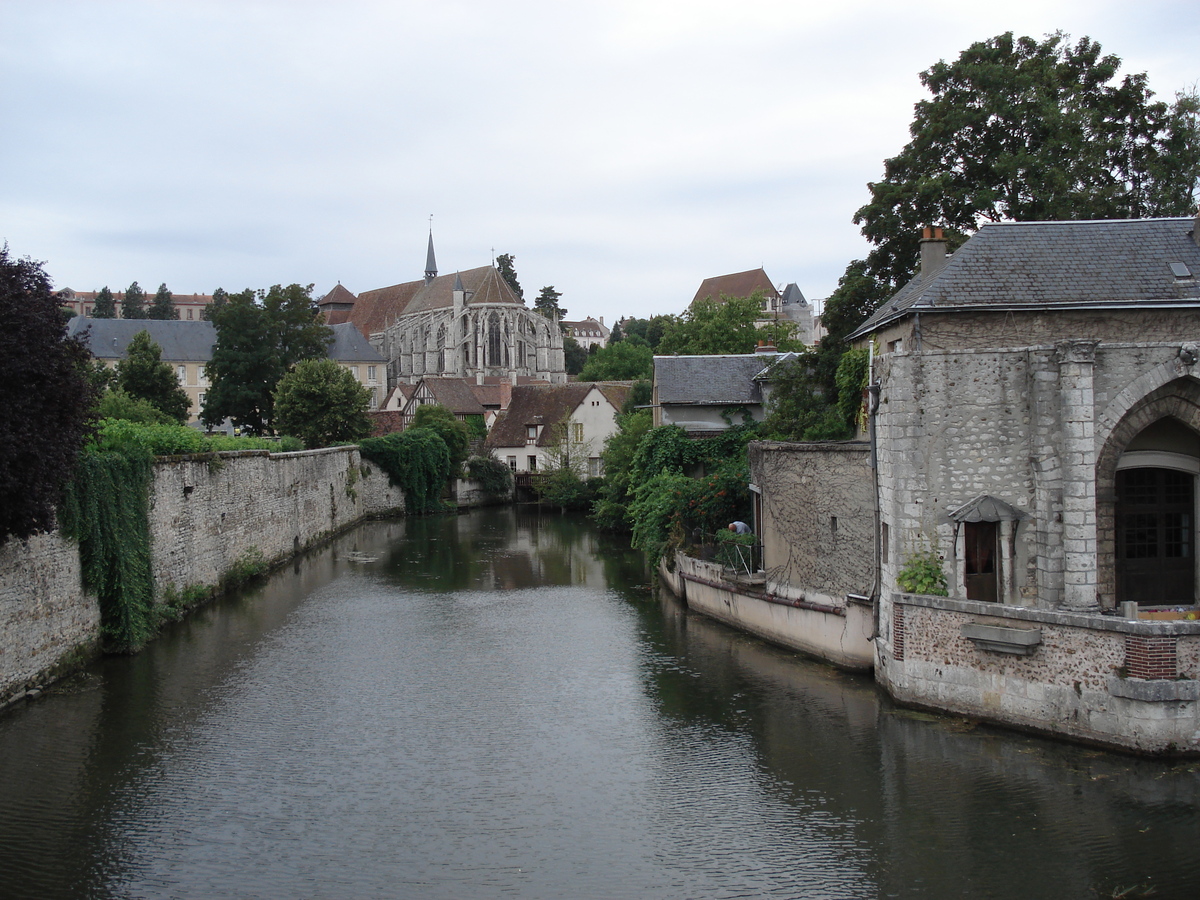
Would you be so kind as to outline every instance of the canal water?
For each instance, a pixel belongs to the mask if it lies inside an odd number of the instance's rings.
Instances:
[[[0,898],[855,898],[884,897],[1109,898],[1131,887],[1160,898],[1200,898],[1200,766],[1136,760],[895,708],[865,678],[846,675],[697,617],[653,587],[641,557],[577,519],[504,510],[364,525],[243,593],[205,608],[134,658],[110,659],[0,720]]]

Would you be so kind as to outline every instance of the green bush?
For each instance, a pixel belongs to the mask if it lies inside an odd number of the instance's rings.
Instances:
[[[476,457],[469,458],[466,465],[467,473],[470,479],[478,483],[485,494],[494,498],[506,497],[511,492],[513,484],[512,472],[507,465],[493,457]]]
[[[121,419],[104,419],[98,426],[93,445],[96,451],[151,456],[184,455],[208,452],[205,436],[195,429],[180,425],[152,424],[143,424]]]
[[[903,591],[908,593],[939,596],[948,596],[947,582],[944,571],[942,557],[930,548],[914,552],[907,560],[897,576],[897,582]]]

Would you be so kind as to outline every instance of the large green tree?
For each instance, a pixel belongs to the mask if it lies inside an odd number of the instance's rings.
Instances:
[[[650,379],[653,374],[653,352],[647,345],[624,341],[597,349],[595,353],[590,354],[579,376],[580,381],[601,381]]]
[[[135,280],[126,290],[122,304],[122,318],[129,319],[142,319],[147,318],[145,307],[145,293]]]
[[[563,337],[564,365],[567,375],[579,375],[585,366],[589,358],[589,352],[572,337],[568,335]]]
[[[274,414],[274,390],[285,373],[300,360],[324,357],[333,332],[320,321],[320,314],[312,299],[312,287],[293,284],[286,287],[276,285],[264,292],[249,289],[229,296],[222,309],[210,313],[217,331],[217,341],[206,370],[211,383],[201,415],[201,420],[212,428],[228,417],[235,425],[257,434],[272,430]]]
[[[1038,40],[1007,33],[971,45],[952,63],[941,61],[919,75],[932,98],[916,103],[910,141],[897,156],[885,161],[883,180],[870,184],[871,198],[853,217],[874,247],[867,259],[867,274],[894,290],[916,271],[920,228],[927,225],[943,225],[956,244],[988,221],[1117,218],[1192,214],[1200,175],[1200,103],[1194,90],[1177,96],[1173,104],[1152,100],[1145,73],[1117,77],[1121,60],[1085,36],[1074,44],[1061,32]]]
[[[562,295],[552,285],[543,287],[534,302],[534,309],[540,314],[548,318],[557,318],[560,322],[567,314],[567,310],[558,303]]]
[[[762,317],[762,294],[757,292],[749,297],[739,298],[725,296],[718,300],[706,298],[693,302],[683,315],[667,323],[656,351],[661,355],[745,354],[754,352],[759,341],[769,341],[784,349],[800,348],[801,344],[794,339],[795,327],[791,322],[773,323],[761,328],[755,324]]]
[[[520,286],[514,266],[515,256],[508,254],[501,254],[496,260],[497,270],[506,283],[507,283],[517,296],[523,298],[523,290]]]
[[[115,299],[107,284],[97,294],[92,312],[92,317],[97,318],[113,319],[116,318],[116,312]]]
[[[165,415],[180,424],[186,423],[191,403],[187,394],[180,386],[176,375],[170,365],[161,360],[161,349],[146,330],[137,333],[126,348],[126,358],[118,362],[116,385],[131,398],[146,400]]]
[[[56,507],[66,483],[71,477],[84,439],[89,430],[96,392],[86,374],[91,356],[81,342],[66,339],[63,315],[41,264],[27,259],[11,259],[7,245],[0,245],[0,488],[0,544],[12,536],[22,538],[54,528]]]
[[[325,447],[337,442],[354,442],[370,434],[372,424],[367,414],[371,392],[359,383],[350,371],[331,359],[304,359],[279,380],[274,395],[275,427],[281,434],[299,437],[309,449]]]
[[[172,292],[168,289],[166,283],[161,283],[147,312],[146,318],[161,320],[172,320],[177,318]]]
[[[200,313],[201,320],[212,320],[215,314],[219,312],[227,302],[229,297],[228,293],[222,288],[218,287],[213,293],[211,302],[204,307]]]

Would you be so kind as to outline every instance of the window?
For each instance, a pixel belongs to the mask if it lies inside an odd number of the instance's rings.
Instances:
[[[206,398],[206,393],[202,392],[198,394],[198,407],[203,408]]]
[[[193,311],[190,307],[187,310],[187,320],[193,320]]]
[[[577,443],[582,443],[584,439],[584,427],[582,423],[572,423],[571,429],[572,433],[572,440]]]
[[[351,371],[355,380],[358,381],[360,380],[360,366],[351,366],[348,367]]]
[[[529,455],[527,458],[528,462],[528,470],[531,472],[537,471],[537,456],[533,455]]]
[[[179,364],[177,367],[177,377],[180,384],[185,386],[187,383],[187,370],[185,364]]]
[[[371,383],[377,383],[377,366],[368,366],[368,381]]]
[[[532,444],[537,442],[538,430],[536,425],[527,425],[527,436],[526,440],[527,444]]]
[[[887,564],[889,560],[889,527],[887,523],[881,523],[880,548],[880,556],[882,564]]]
[[[507,463],[510,470],[515,472],[517,468],[517,456],[507,456]]]
[[[603,472],[602,461],[601,457],[590,457],[588,463],[588,476],[591,478],[597,478],[602,477]]]

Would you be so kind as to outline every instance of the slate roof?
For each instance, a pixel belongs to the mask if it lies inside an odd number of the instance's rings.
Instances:
[[[216,340],[215,326],[207,321],[128,319],[112,319],[75,316],[68,323],[68,337],[82,336],[87,347],[98,360],[126,359],[126,348],[136,334],[145,330],[162,349],[161,358],[165,361],[185,361],[206,362],[211,359],[213,346]]]
[[[343,323],[331,326],[334,336],[329,345],[328,358],[338,361],[376,363],[384,364],[387,360],[374,349],[353,324]]]
[[[746,355],[670,356],[654,356],[654,376],[657,389],[657,400],[660,405],[707,405],[762,404],[762,397],[759,385],[754,379],[777,358],[777,354],[752,354]]]
[[[854,340],[912,312],[928,310],[951,311],[1145,307],[1150,306],[1193,306],[1200,302],[1200,248],[1191,235],[1197,221],[1191,218],[1161,218],[1157,219],[1002,223],[985,225],[949,258],[944,268],[927,278],[919,275],[903,287],[849,337]],[[1170,266],[1182,263],[1193,277],[1177,278]]]
[[[127,346],[136,334],[145,330],[162,349],[161,358],[165,361],[185,361],[203,363],[210,361],[216,340],[216,328],[210,321],[101,319],[77,316],[71,319],[68,326],[68,336],[84,335],[85,344],[96,358],[102,360],[125,359]],[[329,346],[328,357],[338,361],[386,364],[385,359],[379,355],[352,325],[346,324],[332,327],[334,334]]]
[[[554,435],[551,426],[563,420],[571,414],[595,387],[619,410],[631,389],[631,384],[619,382],[572,382],[561,385],[520,385],[513,388],[512,397],[508,410],[499,416],[490,431],[484,447],[490,448],[526,446],[527,425],[544,425],[536,446],[545,446],[553,440]]]
[[[719,302],[723,296],[742,298],[748,297],[756,291],[761,290],[766,298],[778,297],[778,292],[766,274],[764,269],[760,268],[737,273],[707,278],[703,281],[692,302],[693,303],[708,297]]]

